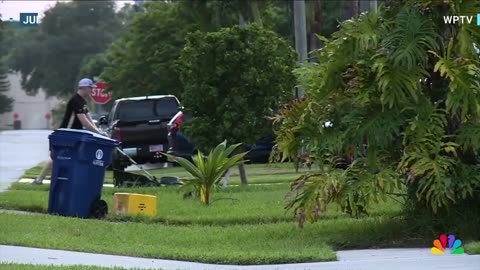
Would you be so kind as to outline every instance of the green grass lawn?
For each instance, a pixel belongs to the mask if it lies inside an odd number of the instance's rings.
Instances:
[[[428,245],[422,242],[422,237],[404,233],[408,227],[400,219],[381,217],[357,219],[336,219],[326,220],[299,229],[294,222],[286,222],[267,224],[219,226],[205,226],[199,225],[177,226],[128,222],[113,222],[41,215],[0,214],[0,224],[4,230],[0,231],[0,239],[3,244],[49,248],[154,258],[174,259],[212,263],[252,264],[326,261],[335,259],[335,249],[376,247],[397,247],[407,245]]]
[[[108,268],[92,266],[82,266],[78,265],[74,266],[64,266],[42,265],[38,265],[16,264],[12,264],[0,263],[0,270],[127,270],[124,268],[115,267],[113,268]],[[132,269],[135,270],[136,268]]]
[[[335,250],[342,249],[415,246],[430,247],[433,238],[438,237],[433,231],[421,230],[402,217],[402,202],[391,199],[373,206],[368,217],[355,219],[341,212],[337,207],[331,205],[316,224],[305,224],[304,229],[299,228],[292,212],[285,212],[285,197],[289,189],[289,182],[297,176],[290,164],[275,165],[246,165],[250,182],[280,183],[276,185],[227,187],[214,192],[211,206],[201,205],[197,199],[183,199],[183,193],[176,187],[132,188],[104,188],[102,197],[111,209],[114,192],[123,192],[157,195],[157,215],[153,217],[116,215],[110,213],[105,220],[93,220],[47,215],[25,215],[4,213],[0,214],[0,244],[5,244],[154,258],[187,260],[211,263],[244,264],[264,264],[336,260]],[[0,194],[0,208],[23,210],[47,213],[49,185],[35,186],[28,184],[16,183],[7,191]],[[173,175],[182,176],[182,168],[177,167],[153,171],[156,176]],[[466,251],[479,252],[479,244],[474,242],[466,246]],[[26,173],[35,174],[38,166]]]
[[[466,244],[464,248],[465,248],[465,251],[469,254],[480,254],[480,241],[475,241],[477,242],[471,242]]]
[[[292,211],[286,212],[284,208],[286,204],[285,197],[289,189],[289,184],[278,184],[280,185],[236,187],[232,187],[225,189],[220,189],[212,195],[212,205],[208,207],[203,205],[196,199],[183,199],[183,194],[175,187],[133,188],[104,188],[102,197],[112,210],[112,201],[114,193],[121,192],[148,194],[157,196],[157,216],[153,218],[126,217],[109,214],[108,219],[113,221],[120,220],[141,220],[147,222],[157,222],[180,225],[192,224],[217,225],[275,223],[276,222],[295,222]],[[47,213],[49,189],[49,185],[33,186],[31,184],[15,183],[10,190],[0,194],[0,207],[10,209],[23,210],[43,213]],[[386,203],[378,204],[370,213],[371,217],[384,215],[393,216],[400,213],[402,205],[394,200],[390,200]],[[332,206],[323,215],[323,219],[349,218],[349,216],[339,211],[337,207]]]
[[[400,218],[376,217],[353,219],[348,218],[324,220],[300,229],[292,222],[282,222],[278,223],[222,226],[208,226],[198,225],[176,226],[153,223],[149,224],[137,222],[113,222],[44,215],[5,214],[0,214],[0,243],[5,244],[77,251],[167,259],[173,259],[211,263],[242,264],[262,264],[325,261],[336,259],[334,250],[342,249],[417,246],[430,247],[432,237],[412,231],[410,225]],[[465,249],[469,253],[473,253],[468,244]]]
[[[277,263],[336,260],[335,252],[327,243],[328,239],[332,237],[331,231],[340,226],[348,227],[348,223],[333,220],[330,224],[312,226],[305,230],[299,230],[294,223],[283,223],[256,225],[206,226],[201,225],[177,226],[131,222],[113,222],[41,215],[0,214],[0,240],[2,244],[6,244],[78,251],[154,258],[173,259],[214,263],[249,264]],[[374,224],[374,220],[365,221],[366,225],[359,224],[359,229]],[[311,234],[315,231],[320,234]]]

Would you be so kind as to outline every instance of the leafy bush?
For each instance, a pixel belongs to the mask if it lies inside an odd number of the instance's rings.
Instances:
[[[192,120],[185,124],[185,132],[191,136],[200,149],[210,149],[223,140],[253,144],[259,137],[271,132],[270,125],[264,117],[269,116],[293,95],[293,89],[295,78],[292,71],[296,64],[296,53],[286,41],[280,38],[273,32],[253,24],[245,27],[237,26],[223,29],[217,32],[206,33],[197,31],[188,35],[185,47],[178,61],[178,67],[184,90],[182,101],[186,111],[193,116]]]
[[[376,13],[369,13],[343,23],[341,30],[333,34],[330,40],[323,38],[327,45],[316,53],[320,64],[309,64],[296,71],[308,96],[301,113],[281,119],[283,126],[277,130],[279,151],[288,153],[298,142],[298,138],[302,138],[300,147],[315,156],[321,170],[318,175],[299,178],[292,186],[293,198],[288,207],[299,211],[301,223],[307,220],[315,221],[329,203],[339,204],[344,210],[355,215],[366,213],[370,205],[387,194],[400,191],[411,199],[418,208],[427,208],[434,214],[460,204],[480,195],[479,139],[480,89],[480,66],[478,50],[480,36],[474,24],[444,25],[443,16],[450,14],[474,14],[480,11],[480,6],[472,1],[422,1],[404,0],[386,2],[385,8]],[[351,162],[346,162],[344,170],[338,169],[338,158],[349,157]],[[479,207],[478,201],[469,207]],[[332,126],[324,126],[329,121]]]

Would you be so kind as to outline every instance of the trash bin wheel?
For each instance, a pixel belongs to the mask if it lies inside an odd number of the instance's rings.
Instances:
[[[90,214],[90,217],[100,219],[105,218],[108,212],[108,207],[107,203],[104,200],[98,199],[92,203]]]

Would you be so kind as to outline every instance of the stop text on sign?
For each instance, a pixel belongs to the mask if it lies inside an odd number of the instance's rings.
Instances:
[[[91,96],[94,102],[100,104],[104,104],[109,102],[110,101],[112,97],[112,93],[106,91],[107,85],[103,82],[97,82],[95,87],[92,90]]]

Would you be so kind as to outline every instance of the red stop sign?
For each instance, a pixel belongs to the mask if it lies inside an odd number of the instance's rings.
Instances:
[[[91,96],[95,103],[101,104],[105,104],[109,102],[111,100],[112,96],[111,92],[108,92],[108,94],[106,90],[107,86],[106,83],[102,82],[97,82],[95,88],[93,88]]]

